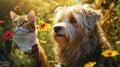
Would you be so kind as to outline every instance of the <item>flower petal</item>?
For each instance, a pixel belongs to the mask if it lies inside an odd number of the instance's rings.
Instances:
[[[2,24],[6,22],[5,20],[0,20],[0,24]]]
[[[5,41],[12,37],[14,34],[14,32],[10,30],[8,31],[6,31],[3,36],[3,41]]]
[[[117,50],[112,50],[108,49],[104,51],[103,51],[101,55],[103,55],[105,57],[114,57],[119,54]]]
[[[51,25],[47,23],[46,23],[43,21],[39,21],[39,25],[40,24],[37,28],[38,31],[46,31],[49,27],[50,29]]]

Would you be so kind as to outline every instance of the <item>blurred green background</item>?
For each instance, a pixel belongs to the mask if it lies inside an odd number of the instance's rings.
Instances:
[[[0,3],[0,63],[3,62],[6,64],[5,61],[10,61],[11,53],[12,55],[12,60],[15,60],[15,67],[22,67],[20,66],[27,67],[32,67],[32,65],[34,65],[31,60],[30,60],[28,56],[24,55],[20,50],[16,50],[14,54],[12,53],[11,52],[12,42],[12,38],[8,39],[10,40],[3,41],[3,36],[6,31],[11,30],[11,21],[9,13],[11,11],[13,11],[18,14],[23,15],[21,14],[26,14],[31,10],[35,10],[36,14],[36,21],[37,25],[41,24],[39,22],[41,21],[51,25],[44,31],[38,31],[38,36],[40,40],[41,45],[42,45],[45,50],[47,56],[50,64],[50,67],[54,67],[56,64],[55,57],[53,49],[54,44],[51,37],[51,30],[53,25],[54,15],[54,10],[59,6],[68,6],[73,5],[82,1],[82,0],[1,0]],[[87,0],[83,0],[85,2],[89,3],[94,4],[96,9],[101,9],[103,14],[103,19],[101,25],[106,34],[106,36],[108,40],[116,50],[120,51],[120,0]],[[117,56],[117,62],[120,62],[120,56]]]

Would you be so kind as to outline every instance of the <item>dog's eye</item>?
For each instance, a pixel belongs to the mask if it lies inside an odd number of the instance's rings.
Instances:
[[[76,23],[77,21],[76,22],[75,18],[73,18],[69,21],[72,23]]]
[[[61,22],[63,20],[61,19],[57,22]]]

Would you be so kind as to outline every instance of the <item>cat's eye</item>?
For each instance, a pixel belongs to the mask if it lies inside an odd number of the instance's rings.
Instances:
[[[23,24],[27,22],[26,20],[22,22],[24,23]]]
[[[17,24],[19,22],[15,21],[14,20],[13,24]]]

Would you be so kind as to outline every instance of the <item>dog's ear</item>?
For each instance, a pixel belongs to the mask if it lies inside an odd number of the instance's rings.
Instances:
[[[97,22],[102,15],[101,16],[101,11],[93,10],[83,10],[83,15],[84,13],[83,18],[83,25],[85,29],[85,31],[87,35],[91,35],[94,30],[94,28]]]
[[[65,7],[59,6],[61,7],[57,7],[54,12],[56,14],[58,11],[63,9]]]
[[[66,7],[59,6],[61,7],[57,7],[54,12],[55,13],[55,17],[54,21],[55,23],[59,21],[58,18],[59,20],[60,15],[61,15],[63,14],[59,12],[63,12],[61,11]]]
[[[55,14],[61,9],[63,8],[61,7],[57,7],[54,12]]]
[[[101,11],[95,10],[90,11],[92,10],[86,10],[88,11],[83,10],[85,14],[83,20],[84,22],[83,23],[84,25],[92,30],[93,30],[94,27],[101,16],[101,12],[100,14]]]

